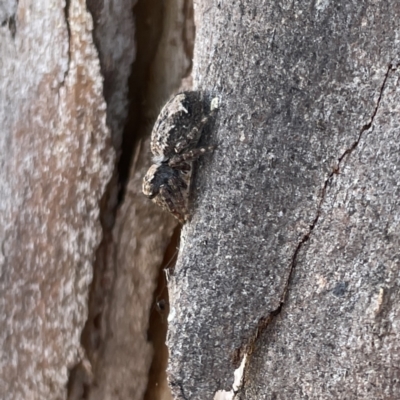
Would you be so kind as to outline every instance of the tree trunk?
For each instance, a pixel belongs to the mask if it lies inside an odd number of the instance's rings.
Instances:
[[[399,346],[400,186],[400,76],[400,7],[396,0],[354,2],[317,0],[312,2],[236,0],[207,0],[195,3],[196,31],[193,87],[221,100],[214,129],[203,137],[204,144],[217,144],[216,151],[197,162],[191,201],[192,219],[183,229],[177,265],[169,270],[169,382],[176,399],[385,399],[400,398],[398,371]],[[0,346],[0,397],[6,399],[170,399],[163,372],[156,369],[167,361],[158,330],[165,331],[168,303],[162,276],[174,252],[173,232],[180,234],[175,221],[141,195],[141,180],[150,162],[148,134],[160,107],[190,70],[193,40],[189,0],[141,1],[131,14],[134,0],[68,0],[66,6],[57,1],[4,0],[0,5],[0,246]],[[149,312],[154,312],[163,328],[149,326]]]
[[[87,317],[87,297],[95,251],[101,239],[100,210],[99,204],[112,173],[115,158],[109,129],[106,125],[106,104],[102,95],[103,86],[97,54],[92,38],[92,20],[84,1],[72,0],[64,10],[59,2],[39,1],[7,1],[0,4],[0,119],[1,123],[0,150],[1,163],[0,182],[1,225],[0,230],[1,252],[0,258],[1,328],[0,398],[5,399],[66,399],[69,370],[84,360],[84,352],[79,339]]]
[[[354,399],[400,398],[398,374],[400,338],[399,319],[399,272],[400,138],[399,125],[400,105],[399,66],[400,8],[397,1],[331,2],[211,1],[195,2],[196,40],[194,63],[194,87],[220,98],[220,108],[214,133],[208,140],[219,145],[214,154],[200,162],[193,197],[193,220],[183,228],[180,253],[170,285],[169,366],[170,381],[175,397],[182,399]]]

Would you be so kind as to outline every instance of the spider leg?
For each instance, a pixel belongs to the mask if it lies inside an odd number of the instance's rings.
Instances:
[[[169,166],[173,168],[177,168],[189,162],[191,162],[197,160],[198,158],[206,153],[214,151],[215,147],[216,146],[206,146],[208,147],[203,147],[195,148],[193,149],[178,155],[171,157],[168,163]]]
[[[175,176],[168,180],[168,189],[171,191],[169,192],[174,194],[174,205],[176,209],[181,210],[181,212],[185,217],[188,213],[187,209],[188,205],[188,194],[187,192],[188,186],[184,179],[179,176]]]
[[[191,163],[189,162],[182,162],[182,163],[178,165],[179,170],[184,174],[186,175],[187,173],[191,171]]]
[[[188,218],[188,212],[185,203],[185,201],[180,191],[176,192],[174,196],[169,189],[164,185],[160,189],[159,195],[161,196],[163,202],[166,209],[176,218],[183,224]]]
[[[203,125],[201,125],[199,130],[199,128],[198,127],[194,127],[183,140],[177,142],[174,149],[175,153],[179,154],[181,152],[186,148],[189,148],[196,145],[200,138],[201,134],[201,129]]]
[[[204,127],[212,116],[214,115],[215,111],[211,111],[209,115],[202,118],[198,126],[194,127],[187,135],[186,138],[180,141],[176,144],[174,149],[177,154],[182,152],[184,149],[196,146],[200,138],[202,131]]]

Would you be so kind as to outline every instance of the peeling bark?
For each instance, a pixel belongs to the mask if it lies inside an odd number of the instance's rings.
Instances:
[[[115,216],[115,223],[99,250],[96,265],[97,276],[92,289],[91,314],[84,336],[93,368],[93,379],[86,388],[86,397],[90,399],[143,399],[146,392],[158,394],[153,399],[168,400],[171,396],[166,384],[166,375],[150,380],[158,388],[148,388],[148,376],[154,352],[166,349],[153,348],[152,335],[148,332],[150,311],[155,307],[154,293],[159,275],[166,250],[176,226],[176,221],[150,202],[142,193],[142,179],[151,162],[149,139],[151,129],[158,112],[158,108],[180,84],[183,76],[187,73],[192,61],[187,56],[187,48],[190,44],[191,37],[186,32],[192,21],[186,19],[189,1],[171,1],[164,3],[162,16],[152,14],[153,9],[141,10],[141,18],[151,21],[160,19],[162,27],[159,42],[156,35],[149,45],[149,37],[143,37],[144,31],[138,32],[137,48],[138,52],[132,70],[130,85],[132,103],[124,143],[135,143],[128,183],[123,191],[122,202]],[[103,40],[102,29],[99,24],[100,31],[96,35],[98,41],[106,47],[110,40]],[[124,146],[121,152],[125,163],[129,157]],[[103,58],[107,51],[101,51],[99,56]],[[149,7],[139,2],[137,7]]]

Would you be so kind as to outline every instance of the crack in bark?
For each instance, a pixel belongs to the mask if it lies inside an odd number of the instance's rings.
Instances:
[[[68,39],[68,43],[67,57],[68,59],[66,72],[65,70],[63,80],[61,83],[61,87],[62,86],[64,85],[69,72],[71,61],[71,29],[69,21],[70,0],[65,0],[65,5],[64,10],[65,20],[67,31]]]
[[[364,125],[361,129],[358,137],[350,147],[346,149],[338,159],[338,163],[333,169],[326,179],[321,193],[321,197],[317,207],[316,215],[307,233],[305,233],[295,250],[291,260],[289,273],[286,282],[281,298],[280,303],[276,310],[271,311],[268,315],[260,318],[255,332],[243,350],[243,348],[239,350],[241,354],[247,353],[248,357],[244,369],[241,387],[237,390],[238,396],[245,386],[246,377],[252,353],[253,353],[257,342],[261,335],[274,318],[280,314],[287,299],[290,284],[296,267],[298,255],[303,246],[309,239],[314,229],[318,222],[323,204],[325,199],[328,186],[335,174],[339,173],[341,164],[345,157],[353,152],[358,145],[364,132],[371,128],[379,108],[387,80],[391,70],[395,70],[400,64],[395,66],[389,64],[379,91],[379,96],[371,117],[370,122]]]
[[[13,39],[15,39],[16,31],[17,31],[16,18],[15,13],[13,16],[9,17],[8,22],[8,27],[10,32]]]
[[[178,388],[180,392],[182,397],[180,397],[184,400],[188,400],[184,393],[183,387],[182,383],[176,381],[174,382],[170,382],[170,387],[173,388],[174,386]]]

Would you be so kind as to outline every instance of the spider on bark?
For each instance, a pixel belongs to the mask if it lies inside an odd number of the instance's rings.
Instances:
[[[150,167],[143,180],[143,193],[157,204],[168,211],[182,223],[186,222],[189,218],[189,205],[190,183],[193,166],[193,162],[205,153],[214,151],[215,146],[197,147],[204,127],[214,115],[218,107],[218,99],[216,98],[211,101],[210,107],[206,107],[206,102],[201,92],[195,91],[190,91],[177,94],[164,106],[154,126],[151,137],[151,150],[154,156],[153,160],[154,164]]]

